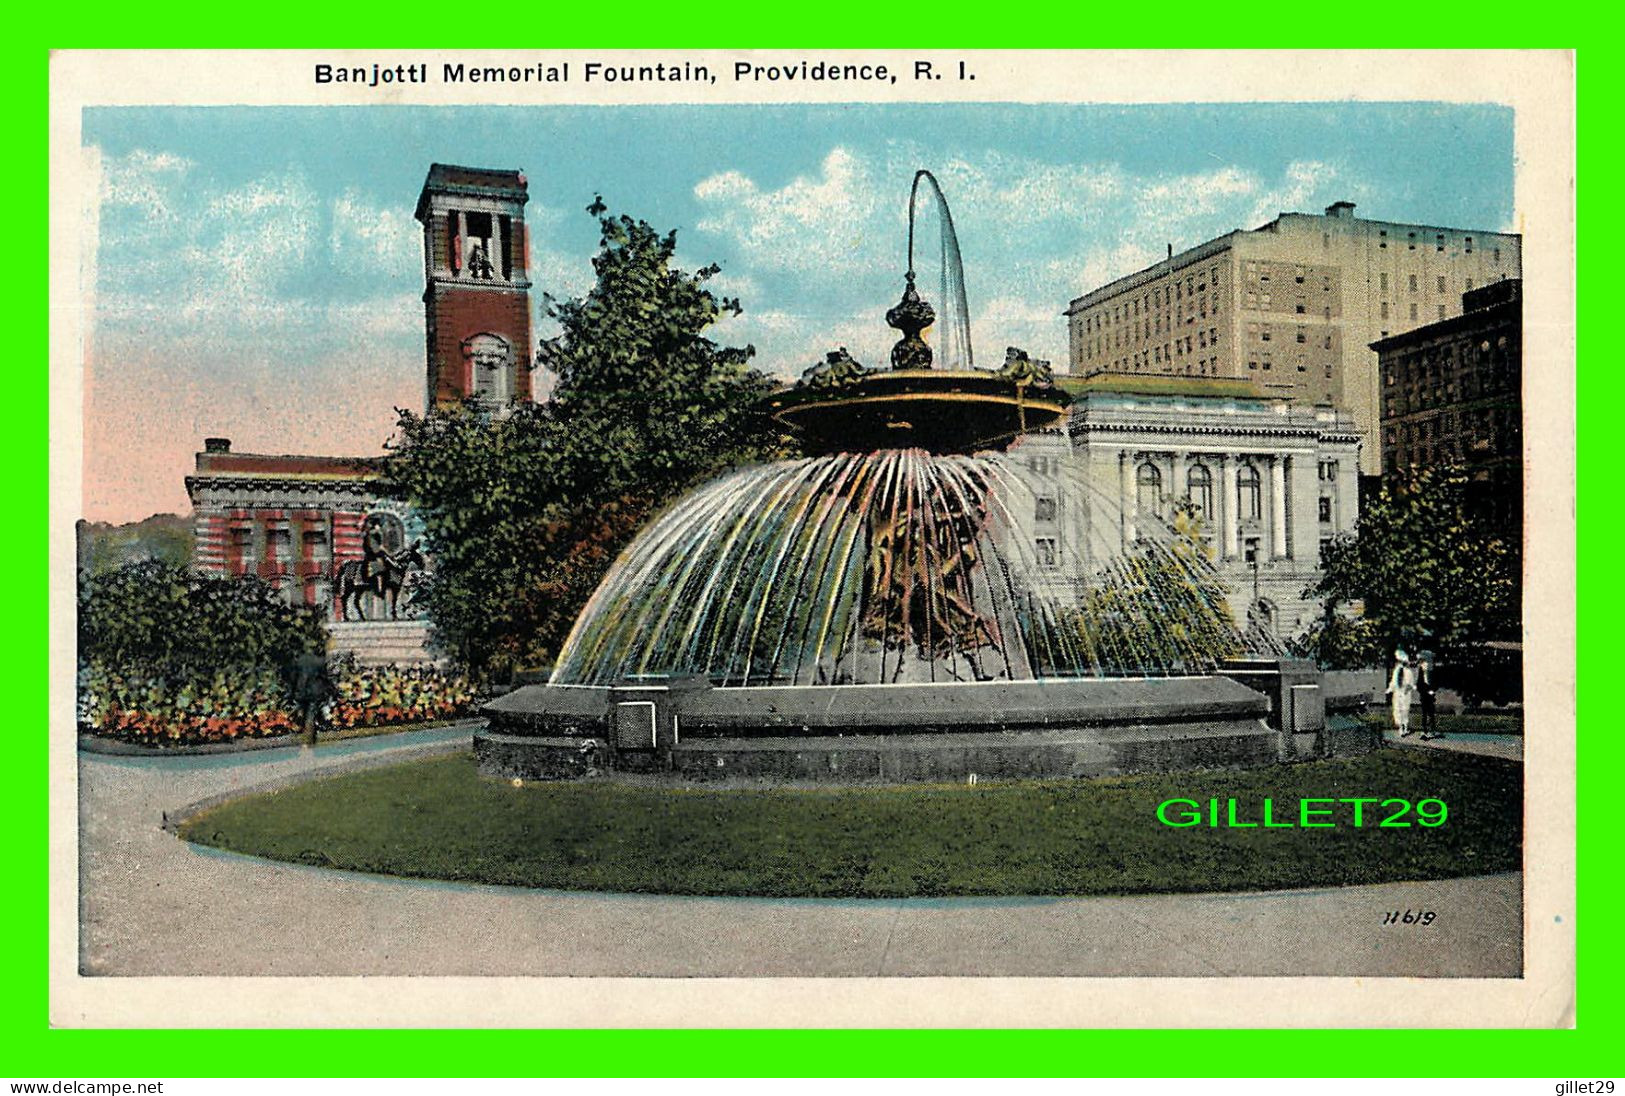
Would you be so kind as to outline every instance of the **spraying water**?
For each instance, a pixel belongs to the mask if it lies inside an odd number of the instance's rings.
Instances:
[[[973,452],[1063,416],[1068,398],[1043,377],[974,371],[963,271],[952,215],[934,175],[921,169],[910,187],[907,287],[886,321],[904,334],[892,352],[893,372],[876,374],[849,360],[775,397],[770,406],[827,455],[740,470],[694,491],[648,527],[621,556],[578,619],[558,658],[554,684],[608,685],[645,676],[701,677],[718,686],[876,684],[1202,673],[1243,648],[1206,546],[1171,515],[1126,515],[1116,481],[1105,491],[1067,460],[1024,461],[1011,452]],[[917,217],[922,193],[930,199],[940,266],[940,314],[916,292]],[[934,350],[922,336],[939,331]]]
[[[916,172],[909,198],[908,276],[912,281],[916,270],[917,218],[922,181],[929,185],[925,188],[934,213],[940,266],[936,349],[935,358],[937,367],[950,370],[968,370],[974,366],[965,283],[960,249],[950,209],[937,181],[931,172],[922,169]]]
[[[1152,523],[1124,550],[1116,501],[1074,474],[1063,492],[1068,504],[1034,537],[1034,513],[1054,492],[1010,454],[934,455],[916,449],[833,455],[745,469],[704,486],[655,522],[629,547],[583,612],[563,650],[553,680],[561,684],[608,684],[643,675],[700,676],[719,686],[871,684],[1200,673],[1243,648],[1202,541],[1167,523]]]

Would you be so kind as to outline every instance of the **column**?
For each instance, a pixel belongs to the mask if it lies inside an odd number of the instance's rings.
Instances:
[[[1272,554],[1273,558],[1284,558],[1287,554],[1287,516],[1284,457],[1274,456],[1270,458],[1270,478]]]
[[[1225,559],[1233,558],[1238,554],[1237,485],[1237,462],[1228,455],[1221,455],[1219,459],[1221,463],[1220,505],[1222,517],[1222,552]]]
[[[490,250],[488,257],[492,270],[492,280],[500,280],[502,276],[502,260],[501,217],[497,212],[491,211],[491,229]]]
[[[456,214],[457,222],[456,245],[453,268],[455,273],[460,274],[466,271],[468,255],[467,234],[468,236],[466,211],[460,210]]]

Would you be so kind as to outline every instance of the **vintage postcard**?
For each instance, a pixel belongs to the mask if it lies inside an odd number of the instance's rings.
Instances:
[[[771,52],[62,52],[52,59],[52,1023],[70,1026],[483,1026],[1561,1026],[1572,1022],[1574,983],[1574,70],[1570,53]]]

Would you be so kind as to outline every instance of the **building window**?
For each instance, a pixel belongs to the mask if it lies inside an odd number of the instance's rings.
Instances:
[[[1436,235],[1436,250],[1439,252],[1443,252],[1445,248],[1445,235],[1441,233]]]
[[[1470,277],[1465,280],[1465,289],[1470,292],[1474,287],[1474,280]]]
[[[1261,341],[1271,341],[1271,331],[1269,325],[1264,325],[1261,330],[1260,337]]]
[[[1041,496],[1035,499],[1035,520],[1039,521],[1048,522],[1056,520],[1057,514],[1057,500],[1053,497]]]
[[[267,558],[277,562],[288,562],[291,558],[291,530],[284,521],[268,525],[266,531]]]
[[[1499,247],[1492,249],[1492,262],[1498,264],[1500,260],[1500,250]]]
[[[1415,273],[1409,275],[1408,282],[1408,287],[1411,292],[1416,292],[1418,289],[1418,277]]]
[[[1306,304],[1302,301],[1298,301],[1295,306],[1295,314],[1306,314]]]
[[[1414,321],[1418,319],[1418,305],[1412,302],[1409,307],[1409,316],[1410,320]]]
[[[1414,250],[1416,246],[1416,233],[1411,231],[1408,235],[1408,250]]]
[[[1145,462],[1139,466],[1136,476],[1136,502],[1139,512],[1160,515],[1161,510],[1162,482],[1160,471],[1151,463]]]
[[[1244,562],[1250,564],[1257,563],[1259,559],[1260,542],[1258,537],[1249,537],[1244,539]]]
[[[303,532],[302,542],[307,548],[314,549],[320,548],[326,544],[327,538],[325,530],[316,530],[308,529]]]
[[[1465,252],[1469,254],[1473,252],[1473,237],[1468,235],[1465,239]]]
[[[1300,344],[1306,343],[1306,332],[1300,328],[1296,334],[1296,342]]]
[[[1187,497],[1192,504],[1198,517],[1204,517],[1212,511],[1212,474],[1203,464],[1196,464],[1188,470],[1188,488]]]
[[[1446,306],[1440,303],[1437,307],[1437,315],[1439,320],[1444,320],[1446,317]]]
[[[1258,520],[1261,515],[1261,479],[1257,468],[1250,463],[1243,463],[1238,470],[1237,481],[1237,511],[1244,520]]]
[[[1058,556],[1056,539],[1052,537],[1039,537],[1034,542],[1036,559],[1039,567],[1045,569],[1055,569],[1058,565]]]
[[[1446,290],[1446,279],[1444,275],[1439,275],[1437,278],[1437,291],[1443,294]]]
[[[1324,337],[1324,348],[1329,350],[1332,349],[1332,335],[1328,335]]]
[[[1384,272],[1379,274],[1379,291],[1386,292],[1388,288],[1388,274]]]
[[[1323,523],[1330,523],[1332,520],[1332,498],[1322,496],[1319,500],[1319,521]]]
[[[1387,240],[1387,234],[1386,230],[1379,230],[1379,248],[1386,249],[1388,245]]]
[[[1385,319],[1389,317],[1389,303],[1383,300],[1380,304],[1380,317]]]

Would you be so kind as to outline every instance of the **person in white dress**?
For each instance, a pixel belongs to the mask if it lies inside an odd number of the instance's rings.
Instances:
[[[1417,689],[1416,671],[1404,649],[1395,651],[1395,663],[1386,692],[1390,698],[1392,718],[1400,737],[1410,736],[1410,713]]]

